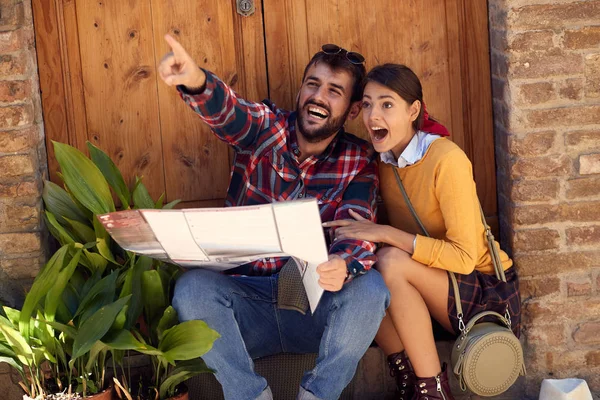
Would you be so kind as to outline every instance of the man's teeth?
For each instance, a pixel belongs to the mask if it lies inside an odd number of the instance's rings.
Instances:
[[[326,111],[320,108],[314,107],[309,107],[308,110],[311,114],[321,118],[326,118],[328,115]]]
[[[378,127],[372,127],[371,129],[374,131],[376,131],[381,130],[386,128]]]

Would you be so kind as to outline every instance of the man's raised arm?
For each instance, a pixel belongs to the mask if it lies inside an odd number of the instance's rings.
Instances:
[[[273,123],[275,115],[265,104],[250,102],[240,98],[232,89],[212,73],[201,69],[178,41],[168,34],[164,38],[172,50],[162,58],[158,68],[159,76],[168,86],[176,86],[182,98],[211,128],[218,138],[237,148],[245,148],[255,143],[258,134]]]

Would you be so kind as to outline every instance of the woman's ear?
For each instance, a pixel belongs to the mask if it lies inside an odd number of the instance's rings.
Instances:
[[[357,101],[352,103],[350,106],[350,110],[349,112],[346,120],[349,121],[355,119],[360,113],[361,109],[362,99],[361,101]]]
[[[421,102],[418,100],[416,100],[410,105],[409,110],[410,120],[411,122],[415,121],[418,117],[422,106]]]

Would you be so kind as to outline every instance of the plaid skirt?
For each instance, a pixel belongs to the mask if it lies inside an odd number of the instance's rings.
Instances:
[[[465,324],[475,315],[484,311],[494,311],[504,316],[507,308],[510,314],[512,330],[516,336],[520,337],[521,315],[521,306],[518,279],[515,268],[512,267],[505,271],[506,283],[497,279],[495,275],[490,275],[476,271],[468,275],[464,275],[455,273],[459,289],[463,314],[463,320]],[[448,306],[448,313],[450,321],[455,333],[460,333],[454,294],[454,289],[449,273],[448,275],[449,289]],[[486,321],[494,321],[494,319],[485,318]]]

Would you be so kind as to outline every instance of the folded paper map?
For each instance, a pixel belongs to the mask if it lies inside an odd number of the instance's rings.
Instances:
[[[312,311],[313,313],[324,290],[318,284],[317,265],[328,260],[328,255],[317,202],[312,199],[289,201],[253,206],[172,210],[150,209],[128,210],[99,215],[98,219],[113,238],[122,248],[133,252],[180,265],[187,268],[198,267],[221,271],[233,268],[251,261],[267,257],[294,257],[299,267]]]

